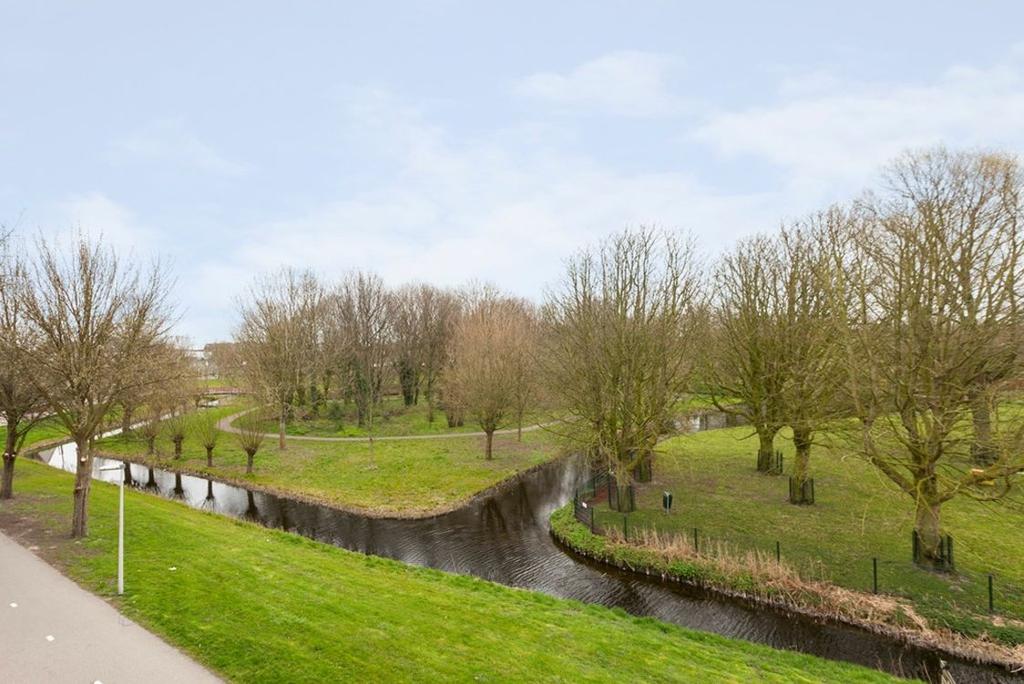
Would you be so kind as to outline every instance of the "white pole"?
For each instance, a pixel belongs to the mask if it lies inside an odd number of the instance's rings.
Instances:
[[[124,580],[124,485],[126,477],[125,472],[129,465],[126,463],[121,465],[101,467],[99,471],[121,471],[121,477],[119,491],[118,539],[118,588],[117,592],[119,595],[123,594]]]
[[[124,482],[125,478],[122,475],[119,494],[119,515],[118,538],[118,594],[122,596],[124,588]]]

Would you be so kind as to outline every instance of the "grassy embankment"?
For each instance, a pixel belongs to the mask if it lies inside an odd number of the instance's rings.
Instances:
[[[1024,511],[1018,507],[959,498],[943,506],[944,529],[954,537],[957,573],[946,575],[924,571],[911,563],[912,501],[867,463],[847,451],[816,448],[811,461],[817,500],[814,506],[796,507],[787,502],[787,478],[761,475],[754,468],[756,444],[748,428],[733,428],[679,436],[663,443],[654,468],[654,482],[639,486],[638,511],[628,516],[632,530],[654,529],[691,538],[696,527],[702,540],[725,540],[740,550],[758,549],[774,557],[776,541],[780,542],[783,560],[809,579],[823,579],[855,590],[872,591],[872,557],[879,558],[879,590],[910,599],[916,611],[935,626],[944,626],[972,635],[986,633],[1008,644],[1024,643]],[[994,574],[997,616],[987,616],[987,573]],[[598,521],[621,528],[623,516],[600,506]],[[790,469],[793,456],[792,442],[785,433],[776,440]],[[675,506],[671,516],[661,513],[661,495],[665,489],[674,493]]]
[[[428,421],[428,408],[425,402],[406,407],[400,397],[390,396],[384,398],[373,416],[373,437],[385,437],[407,435],[430,435],[455,434],[480,431],[480,426],[468,418],[462,426],[448,427],[444,412],[435,408],[433,421]],[[326,402],[319,411],[319,415],[296,418],[287,423],[286,434],[323,437],[367,437],[371,434],[369,428],[359,426],[355,407],[352,403]],[[551,419],[542,412],[532,411],[524,416],[523,427],[528,428]],[[263,422],[263,430],[269,433],[276,433],[279,427],[275,418],[269,418]],[[515,419],[509,416],[501,429],[516,429]],[[334,418],[328,417],[334,404]]]
[[[278,449],[276,438],[268,437],[256,457],[254,475],[245,475],[245,455],[233,434],[222,433],[214,456],[214,467],[207,467],[204,447],[195,437],[185,438],[182,460],[173,459],[173,446],[165,433],[157,441],[157,455],[147,457],[145,441],[138,435],[116,436],[98,442],[97,452],[134,461],[251,485],[370,514],[396,516],[426,515],[453,509],[479,493],[524,470],[556,457],[560,452],[552,436],[542,431],[524,433],[522,443],[513,435],[495,436],[493,461],[484,460],[483,438],[467,437],[405,441],[321,443],[292,440],[283,452]],[[230,404],[210,410],[219,418],[238,412],[245,404]],[[198,420],[198,413],[188,419]]]
[[[683,629],[614,611],[358,554],[255,525],[223,518],[140,492],[128,491],[126,594],[122,599],[113,595],[116,566],[116,487],[97,482],[93,489],[89,539],[80,545],[64,539],[71,501],[71,476],[36,463],[26,463],[19,473],[18,498],[0,505],[0,527],[34,544],[86,588],[109,598],[130,618],[151,629],[221,675],[234,681],[696,681],[860,682],[891,681],[887,676],[865,669]]]

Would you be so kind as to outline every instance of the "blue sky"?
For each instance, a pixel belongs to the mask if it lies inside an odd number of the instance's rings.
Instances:
[[[903,149],[942,142],[953,147],[998,146],[1018,153],[1024,143],[1024,2],[888,2],[830,3],[536,2],[268,3],[0,2],[0,221],[29,236],[40,232],[64,240],[75,228],[102,235],[118,249],[146,259],[157,255],[173,264],[183,333],[198,343],[231,335],[235,299],[255,273],[288,264],[310,267],[331,278],[351,268],[373,269],[394,284],[420,279],[453,286],[471,279],[488,280],[520,294],[539,298],[573,251],[625,226],[650,225],[692,231],[710,257],[742,235],[775,229],[779,222],[858,192],[876,180],[878,167]]]

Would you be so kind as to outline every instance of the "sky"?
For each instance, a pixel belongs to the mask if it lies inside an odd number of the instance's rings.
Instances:
[[[1024,2],[701,2],[330,2],[0,2],[0,221],[30,242],[40,236],[65,244],[76,232],[100,237],[121,255],[146,263],[157,258],[172,270],[179,332],[198,344],[231,337],[237,301],[257,274],[285,266],[308,267],[331,280],[352,269],[374,270],[392,284],[421,281],[454,286],[476,279],[537,300],[560,278],[567,257],[625,227],[648,226],[691,233],[708,261],[744,236],[777,230],[779,224],[878,184],[880,167],[904,150],[934,145],[1024,151]]]

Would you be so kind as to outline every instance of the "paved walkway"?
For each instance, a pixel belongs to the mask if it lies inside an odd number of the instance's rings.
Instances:
[[[106,602],[81,588],[31,552],[0,532],[0,682],[70,682],[114,684],[125,682],[142,682],[146,684],[221,681],[208,671],[146,630],[128,620]]]
[[[302,435],[287,435],[287,440],[318,442],[353,442],[406,441],[485,437],[487,433],[481,432],[465,432],[437,433],[417,435],[378,436],[372,438],[368,437],[325,437]],[[237,434],[242,430],[231,425],[237,418],[257,409],[249,409],[226,417],[218,421],[217,428],[222,431]],[[525,426],[521,429],[524,433],[539,430],[554,424],[554,422]],[[518,428],[495,430],[494,435],[517,434]],[[264,438],[278,438],[278,433],[264,433]]]

